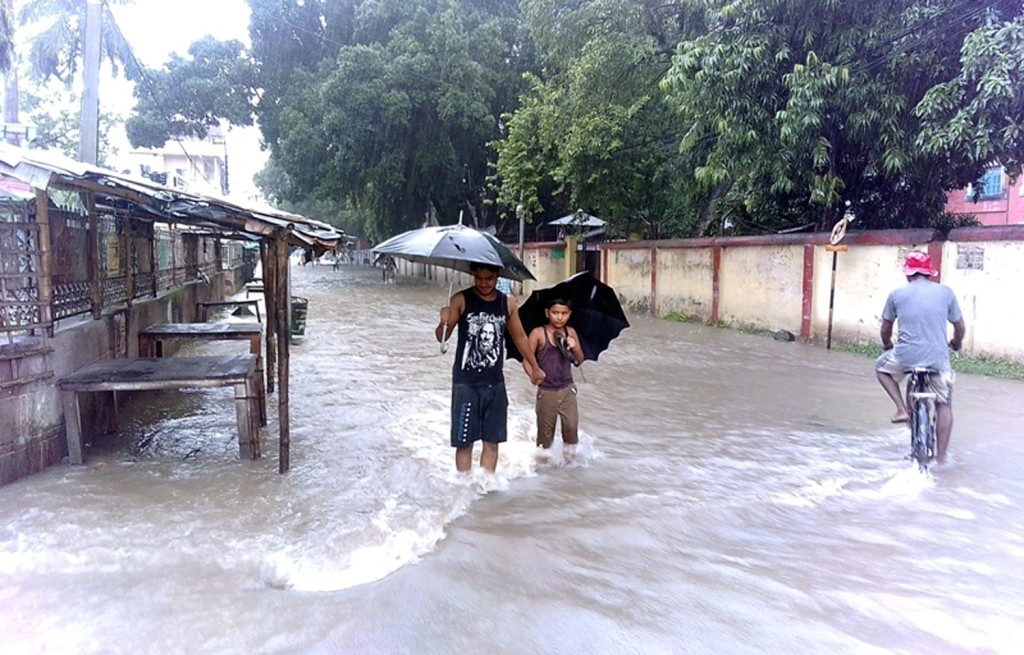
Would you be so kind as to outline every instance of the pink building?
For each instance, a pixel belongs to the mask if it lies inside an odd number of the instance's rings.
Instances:
[[[1011,186],[1002,167],[994,166],[989,168],[976,184],[970,185],[965,189],[955,190],[947,194],[946,212],[953,214],[972,214],[985,226],[998,226],[1024,224],[1024,175]]]

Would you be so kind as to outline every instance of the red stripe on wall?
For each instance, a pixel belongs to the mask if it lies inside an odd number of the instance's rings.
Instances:
[[[652,316],[657,316],[657,248],[651,248],[651,289],[650,312]]]
[[[719,244],[712,247],[712,302],[710,324],[717,324],[719,320],[720,282],[720,271],[722,248]]]
[[[804,249],[802,287],[802,310],[800,336],[801,340],[808,341],[811,335],[811,318],[813,303],[813,284],[814,262],[814,252],[815,246],[811,244],[805,244]]]
[[[928,244],[928,253],[931,259],[932,266],[938,273],[934,279],[937,283],[941,281],[942,261],[943,242],[933,242]]]
[[[601,254],[602,259],[601,268],[601,281],[606,284],[608,284],[608,263],[609,249],[602,249]]]

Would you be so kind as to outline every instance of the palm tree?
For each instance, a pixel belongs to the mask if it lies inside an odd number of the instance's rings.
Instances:
[[[55,77],[69,87],[82,67],[85,91],[81,120],[81,160],[96,164],[98,145],[97,129],[99,120],[98,79],[100,60],[105,57],[109,61],[115,77],[123,66],[128,79],[138,79],[139,67],[127,42],[109,11],[109,3],[126,4],[134,0],[26,0],[18,15],[18,22],[22,27],[30,25],[41,27],[40,31],[29,40],[28,66],[31,76],[43,82]],[[9,71],[5,91],[4,116],[6,123],[17,123],[18,93],[16,71],[8,60]],[[88,39],[99,38],[99,56],[94,55],[90,62],[83,57]],[[4,16],[8,22],[13,14],[13,0],[3,0]],[[0,32],[0,47],[11,42],[9,37],[5,42]],[[99,25],[89,24],[100,16]],[[4,63],[0,51],[0,67]]]
[[[31,76],[45,82],[52,77],[70,85],[81,67],[85,38],[87,0],[26,0],[19,13],[18,22],[20,26],[39,25],[44,28],[29,41],[28,63]],[[103,14],[101,53],[110,63],[116,76],[123,67],[128,78],[135,79],[138,68],[129,46],[109,11],[109,4],[129,4],[135,0],[105,0],[101,3]]]

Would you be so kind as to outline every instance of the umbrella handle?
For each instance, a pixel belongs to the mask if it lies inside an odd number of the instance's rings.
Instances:
[[[448,340],[450,335],[448,333],[448,324],[446,320],[444,327],[442,340],[440,344],[440,350],[441,354],[445,354],[448,349]],[[454,278],[450,280],[449,285],[448,295],[449,303],[452,296],[452,293]]]

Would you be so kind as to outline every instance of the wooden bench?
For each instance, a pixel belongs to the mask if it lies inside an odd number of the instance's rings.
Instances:
[[[258,415],[261,426],[267,424],[266,403],[266,388],[260,339],[262,334],[261,324],[244,323],[214,322],[212,323],[170,323],[150,325],[138,332],[140,357],[163,357],[163,342],[168,341],[197,341],[248,340],[250,353],[256,357],[256,367],[257,389],[259,401],[259,411]]]
[[[74,464],[83,464],[83,446],[79,400],[79,393],[175,389],[205,387],[233,387],[234,393],[240,457],[244,459],[256,459],[260,457],[258,396],[255,374],[256,356],[247,354],[232,356],[161,358],[131,358],[104,360],[93,363],[61,379],[59,384],[62,394],[70,461]]]
[[[255,312],[258,322],[262,322],[258,300],[226,300],[224,301],[207,301],[197,302],[197,314],[201,322],[207,322],[207,309],[211,307],[228,307],[251,306]]]
[[[248,284],[245,286],[246,294],[247,299],[251,293],[264,293],[264,286],[261,284]]]

